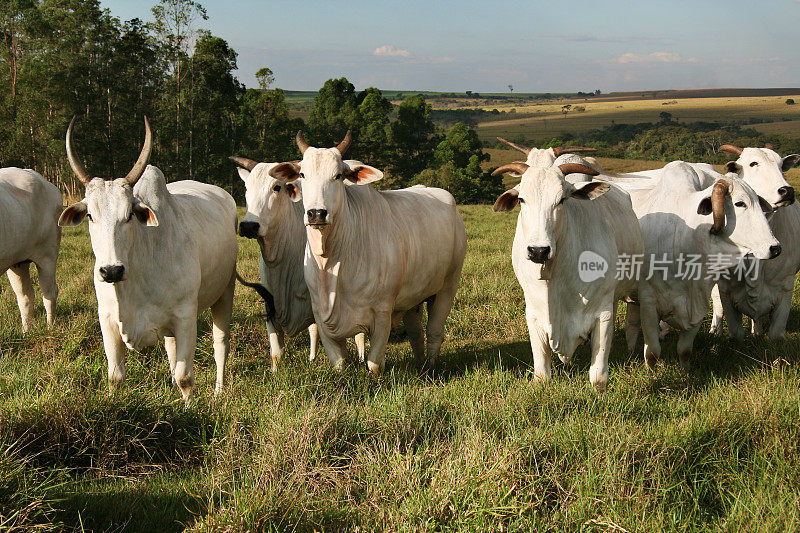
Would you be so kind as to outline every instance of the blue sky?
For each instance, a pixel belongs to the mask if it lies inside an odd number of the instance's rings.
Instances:
[[[201,0],[210,18],[197,24],[226,39],[238,53],[239,79],[248,86],[255,86],[254,72],[264,65],[275,71],[276,85],[285,89],[317,90],[327,78],[345,76],[359,89],[374,85],[383,89],[504,92],[511,83],[517,92],[672,89],[722,87],[800,87],[800,0],[712,1],[573,0],[569,2],[401,0],[390,2],[299,0]],[[101,4],[121,19],[140,18],[151,21],[149,0],[101,0]]]

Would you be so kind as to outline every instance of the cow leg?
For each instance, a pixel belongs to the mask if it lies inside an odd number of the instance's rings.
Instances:
[[[446,287],[436,294],[432,301],[428,301],[427,308],[428,314],[427,331],[427,358],[424,364],[431,368],[435,367],[445,335],[444,330],[447,318],[452,308],[457,288],[458,274],[452,285]],[[458,273],[460,276],[460,269]]]
[[[56,308],[56,301],[59,291],[56,281],[56,260],[48,259],[36,262],[37,269],[39,276],[39,282],[46,314],[46,321],[48,326],[52,326]]]
[[[724,310],[720,293],[720,289],[718,284],[715,284],[711,292],[712,304],[712,319],[709,333],[717,335],[721,335],[723,331],[723,326]]]
[[[357,348],[358,358],[360,363],[364,363],[365,359],[366,350],[366,346],[365,333],[362,332],[355,335],[354,340]]]
[[[187,403],[191,401],[195,382],[195,378],[193,362],[196,350],[197,332],[196,314],[189,318],[181,318],[176,320],[177,324],[174,329],[176,345],[176,361],[174,374],[174,378],[177,385],[181,392],[182,396]]]
[[[344,361],[346,351],[346,340],[335,340],[329,337],[323,328],[318,328],[318,334],[330,363],[336,371],[343,371]]]
[[[629,354],[633,354],[635,350],[641,328],[640,307],[638,304],[628,302],[626,306],[626,314],[625,333],[627,346]]]
[[[284,343],[285,337],[284,332],[280,325],[268,320],[266,326],[268,333],[270,347],[271,365],[271,369],[273,373],[277,371],[277,367],[282,357],[284,349]]]
[[[532,308],[529,304],[526,304],[526,320],[529,333],[530,342],[534,367],[534,381],[543,383],[548,381],[552,375],[552,351],[546,338],[534,319]]]
[[[7,275],[13,290],[16,296],[18,306],[21,316],[22,328],[22,332],[26,333],[32,325],[33,319],[33,304],[35,296],[30,276],[30,262],[24,262],[13,266],[7,271]]]
[[[210,308],[212,316],[212,334],[214,346],[214,355],[216,371],[215,394],[219,394],[223,388],[226,362],[230,351],[230,328],[233,304],[235,284],[235,277],[232,275],[229,285],[219,300]]]
[[[723,291],[719,291],[719,296],[723,314],[726,320],[730,337],[736,340],[740,340],[744,339],[745,333],[744,327],[742,325],[742,320],[743,316],[741,312],[736,309],[728,293]]]
[[[647,367],[653,369],[656,363],[661,354],[661,347],[659,335],[659,319],[657,311],[651,304],[644,306],[640,306],[642,329],[644,340],[644,357]]]
[[[694,339],[699,331],[700,325],[688,330],[682,331],[679,334],[677,344],[677,350],[680,363],[684,369],[688,370],[691,364],[691,357]]]
[[[617,302],[613,301],[607,310],[601,313],[596,322],[591,335],[591,354],[592,360],[589,372],[589,378],[591,383],[599,393],[604,391],[607,385],[609,377],[608,366],[608,353],[611,347],[614,330],[614,321],[616,314]]]
[[[319,336],[317,324],[313,323],[308,326],[309,340],[309,361],[313,361],[316,359],[318,346],[319,342]]]
[[[425,337],[422,325],[422,306],[421,304],[405,312],[404,322],[414,358],[417,364],[422,364],[425,353]]]
[[[108,366],[108,382],[110,391],[114,391],[122,386],[125,380],[126,372],[125,367],[126,351],[126,347],[122,340],[117,323],[104,313],[100,312],[99,319]]]
[[[791,308],[792,292],[788,292],[781,297],[781,298],[775,309],[773,309],[770,319],[769,336],[771,340],[784,340],[786,337],[786,326]]]
[[[391,330],[391,312],[380,313],[376,311],[374,319],[373,327],[370,332],[371,346],[367,362],[368,369],[371,374],[379,375],[383,372],[385,365],[385,350]]]
[[[174,383],[174,376],[175,368],[177,360],[177,347],[175,337],[169,336],[164,336],[164,343],[168,358],[170,370],[170,374]]]

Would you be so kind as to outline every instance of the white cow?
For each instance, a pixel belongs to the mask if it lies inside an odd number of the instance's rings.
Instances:
[[[600,391],[608,384],[608,354],[611,347],[617,303],[621,299],[637,298],[646,305],[652,305],[650,294],[637,294],[637,281],[634,276],[622,276],[618,280],[616,267],[620,256],[643,255],[644,247],[641,231],[628,194],[619,188],[605,182],[571,183],[565,178],[571,174],[597,175],[595,169],[579,164],[562,164],[558,167],[538,168],[522,163],[513,163],[499,167],[494,173],[515,172],[522,175],[521,185],[502,194],[495,204],[494,211],[508,211],[521,204],[512,249],[512,264],[525,296],[527,320],[536,378],[546,382],[551,376],[552,353],[568,364],[577,345],[591,336],[592,359],[589,376],[590,382]],[[588,268],[590,263],[598,267],[593,271]]]
[[[598,171],[602,170],[596,159],[588,156],[584,157],[575,154],[582,152],[595,152],[595,148],[578,146],[552,147],[546,149],[530,148],[497,136],[497,140],[525,154],[526,158],[525,164],[531,167],[543,169],[554,167],[568,163],[582,164]],[[570,184],[588,182],[592,180],[592,174],[573,173],[566,177]],[[517,178],[522,177],[512,169],[507,174]]]
[[[763,210],[770,208],[752,189],[733,172],[715,180],[697,171],[693,166],[679,160],[665,166],[659,177],[634,183],[623,181],[618,184],[630,193],[634,210],[641,224],[645,245],[645,255],[640,286],[650,286],[655,299],[655,306],[629,304],[626,327],[629,350],[633,350],[637,341],[640,323],[645,332],[645,360],[652,367],[661,351],[657,336],[658,318],[679,332],[677,349],[682,365],[688,365],[694,339],[707,312],[711,290],[720,273],[734,267],[742,256],[749,253],[760,259],[774,258],[780,253],[781,245],[771,232]],[[614,176],[602,176],[610,180]]]
[[[371,373],[381,373],[385,365],[385,348],[393,325],[403,317],[415,357],[429,366],[435,365],[443,341],[445,320],[453,304],[466,249],[466,232],[452,195],[441,189],[418,186],[396,191],[380,191],[364,186],[345,186],[345,180],[362,185],[381,179],[382,171],[360,163],[341,159],[351,141],[350,133],[336,148],[309,148],[298,131],[297,142],[304,158],[298,163],[283,163],[272,168],[269,175],[284,181],[302,180],[302,197],[307,240],[304,270],[321,339],[332,365],[341,367],[345,351],[345,339],[358,333],[368,333],[371,341],[367,364]],[[421,322],[422,302],[428,302],[427,344]]]
[[[21,316],[22,332],[27,332],[31,326],[33,314],[34,291],[30,276],[30,262],[36,263],[46,314],[47,325],[51,325],[54,318],[58,288],[55,277],[61,234],[57,221],[63,207],[61,193],[56,187],[33,170],[10,167],[0,169],[0,273],[6,272],[16,297]]]
[[[99,318],[108,365],[108,381],[113,390],[125,380],[126,347],[137,351],[164,338],[173,379],[187,402],[191,399],[195,382],[193,361],[196,347],[198,312],[211,308],[217,392],[221,390],[230,342],[230,325],[234,292],[237,245],[236,231],[237,217],[235,201],[220,187],[187,180],[167,184],[159,168],[147,165],[152,147],[152,133],[145,117],[145,146],[127,177],[107,181],[100,178],[93,178],[87,173],[72,147],[73,118],[66,135],[66,150],[72,170],[86,188],[85,199],[65,209],[59,221],[61,226],[75,226],[88,217],[91,242],[95,257],[94,282],[98,303]]]
[[[743,339],[742,315],[753,318],[753,333],[768,332],[771,339],[781,339],[785,337],[796,273],[800,270],[800,206],[795,201],[794,189],[786,181],[782,173],[789,170],[800,158],[797,153],[782,158],[769,146],[765,148],[741,148],[731,145],[725,145],[720,149],[739,156],[735,162],[728,163],[728,170],[735,173],[776,209],[768,221],[773,233],[783,246],[781,256],[767,262],[761,262],[752,258],[745,258],[748,267],[744,272],[750,272],[749,266],[754,266],[756,270],[746,276],[733,275],[729,280],[722,279],[712,293],[713,306],[712,333],[721,333],[723,314],[728,318],[728,328],[732,338]]]
[[[270,291],[274,298],[275,316],[266,322],[269,338],[273,372],[275,372],[284,350],[284,335],[292,337],[307,327],[310,338],[310,360],[315,360],[318,342],[318,332],[303,271],[303,261],[306,244],[302,203],[293,201],[297,195],[297,187],[293,184],[280,181],[270,176],[269,171],[279,163],[260,163],[243,157],[230,157],[238,166],[237,170],[246,187],[246,199],[248,210],[239,225],[239,233],[244,237],[256,239],[261,249],[259,272],[262,284]],[[365,340],[363,332],[355,336],[359,359],[364,362]]]

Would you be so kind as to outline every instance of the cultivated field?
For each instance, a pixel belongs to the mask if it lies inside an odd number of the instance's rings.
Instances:
[[[588,383],[589,346],[580,347],[570,368],[557,364],[552,382],[544,388],[533,383],[521,291],[512,272],[509,256],[516,214],[494,214],[488,206],[462,207],[470,244],[461,285],[448,325],[439,374],[434,378],[420,376],[401,332],[389,342],[387,374],[376,381],[354,362],[340,375],[332,372],[324,358],[308,363],[306,337],[288,342],[288,353],[276,376],[270,373],[262,305],[249,289],[237,288],[228,390],[213,400],[213,359],[208,315],[200,319],[197,402],[187,409],[169,383],[167,361],[163,346],[130,355],[127,389],[109,397],[105,382],[106,367],[91,280],[92,258],[86,226],[65,231],[58,278],[61,288],[57,327],[44,328],[41,303],[36,311],[40,325],[22,338],[13,294],[3,277],[0,310],[0,530],[48,529],[133,531],[410,530],[656,531],[661,530],[787,531],[800,529],[800,312],[792,310],[787,343],[775,344],[758,337],[735,343],[698,335],[692,372],[683,372],[676,361],[674,337],[665,342],[664,358],[653,372],[645,369],[640,355],[627,356],[621,331],[615,334],[610,389],[599,397]],[[257,277],[257,246],[241,239],[240,269],[248,279]]]
[[[479,122],[477,130],[481,139],[492,139],[497,135],[512,138],[522,135],[529,138],[552,138],[564,133],[579,133],[615,124],[650,122],[658,122],[661,111],[671,113],[673,118],[685,123],[700,121],[716,122],[723,121],[777,121],[752,126],[766,133],[775,133],[795,137],[800,136],[800,105],[787,105],[785,96],[754,97],[659,99],[648,99],[613,101],[591,101],[583,102],[572,100],[541,104],[515,105],[509,104],[483,107],[488,110],[515,111]],[[584,111],[570,110],[565,117],[562,111],[562,105],[582,106]],[[800,102],[800,97],[792,96],[794,100]]]

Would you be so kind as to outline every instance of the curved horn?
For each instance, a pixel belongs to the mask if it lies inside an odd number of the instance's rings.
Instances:
[[[229,156],[229,160],[230,159],[243,168],[249,171],[252,171],[254,167],[259,163],[247,158],[235,156]]]
[[[72,136],[73,129],[77,116],[74,115],[71,120],[66,135],[66,149],[68,161],[74,174],[84,185],[88,185],[92,178],[88,174],[76,153],[74,152]]]
[[[131,185],[134,185],[142,175],[147,165],[151,155],[152,149],[152,134],[149,122],[147,116],[144,116],[145,130],[145,138],[142,150],[136,162],[131,170],[125,178]]]
[[[302,135],[302,131],[300,129],[297,133],[296,138],[296,142],[302,154],[306,153],[305,152],[309,147],[309,146],[305,141]]]
[[[558,157],[566,153],[592,152],[596,151],[596,148],[589,147],[571,146],[565,147],[552,147],[555,156]]]
[[[711,195],[711,203],[713,219],[713,224],[710,232],[713,234],[718,234],[725,228],[725,203],[724,205],[725,196],[728,194],[729,188],[727,181],[720,179],[714,184]]]
[[[498,141],[499,141],[517,150],[526,154],[530,153],[531,149],[522,145],[517,144],[507,140],[501,137],[496,137]]]
[[[348,149],[351,143],[352,139],[351,131],[348,130],[343,140],[336,148],[340,153],[342,155],[344,155]]]
[[[726,144],[719,147],[718,151],[723,151],[731,153],[737,155],[741,155],[743,150],[743,149],[736,146],[734,145]]]
[[[565,176],[569,174],[574,173],[586,174],[592,176],[596,176],[600,173],[595,169],[585,165],[576,163],[566,163],[558,166],[559,169]]]
[[[496,169],[492,172],[492,176],[496,176],[500,174],[506,173],[513,172],[517,173],[521,175],[527,171],[529,167],[527,164],[519,162],[513,162],[501,166]]]

